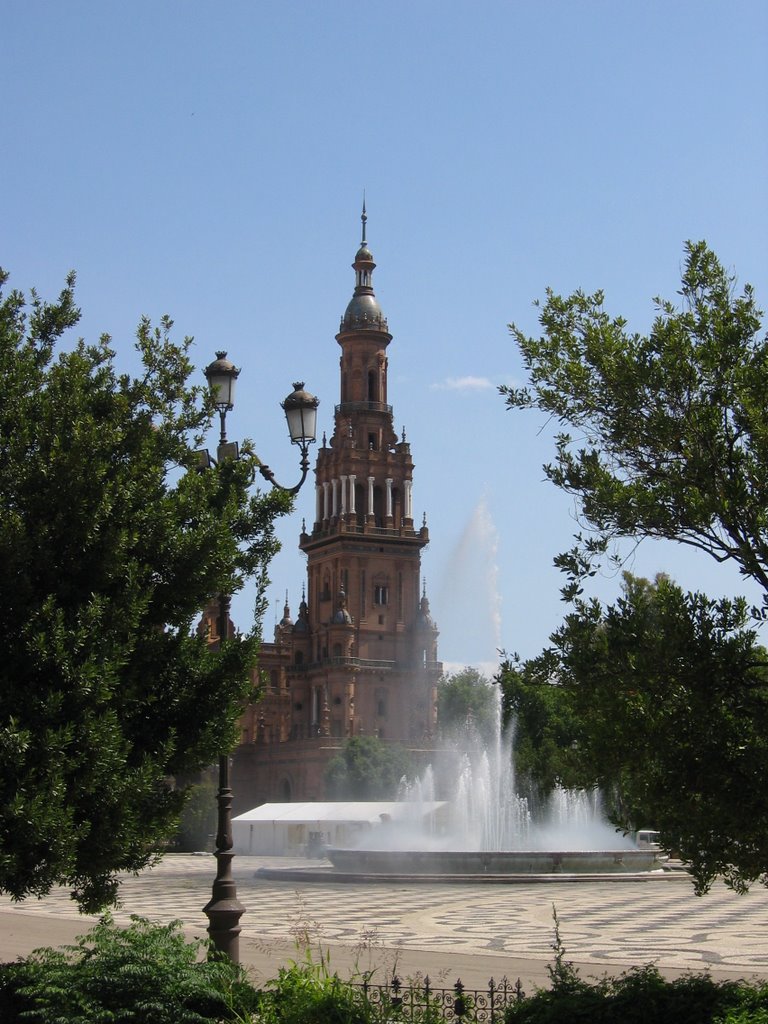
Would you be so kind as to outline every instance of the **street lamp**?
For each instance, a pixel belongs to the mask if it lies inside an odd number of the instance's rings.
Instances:
[[[219,760],[219,778],[216,847],[217,873],[213,883],[211,899],[203,909],[209,920],[208,932],[214,947],[235,962],[239,962],[240,919],[245,909],[237,897],[236,886],[232,873],[233,846],[232,829],[232,810],[233,795],[230,783],[229,755],[222,755]],[[259,463],[259,472],[272,486],[295,495],[305,481],[309,467],[308,448],[316,439],[316,412],[320,400],[305,391],[303,381],[293,384],[294,390],[281,404],[286,414],[291,442],[300,446],[302,475],[297,485],[291,488],[281,487],[268,466]],[[218,351],[215,359],[204,371],[220,418],[220,435],[216,460],[206,451],[200,452],[200,468],[208,468],[227,458],[238,459],[238,442],[228,442],[226,435],[226,415],[234,406],[235,384],[240,372],[223,351]],[[230,597],[222,592],[219,596],[218,632],[220,644],[228,638]]]
[[[283,487],[276,481],[273,472],[264,464],[259,464],[259,473],[274,486],[290,494],[296,494],[306,479],[309,467],[308,448],[316,439],[316,423],[319,400],[304,389],[304,381],[293,383],[294,390],[281,404],[286,416],[291,442],[300,446],[301,454],[300,465],[302,472],[299,482],[292,488]]]

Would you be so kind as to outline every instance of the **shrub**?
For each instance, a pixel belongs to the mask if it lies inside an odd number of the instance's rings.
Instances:
[[[374,1019],[372,1007],[361,991],[353,985],[342,981],[336,973],[331,973],[327,960],[321,955],[320,962],[315,962],[308,951],[306,960],[280,969],[272,988],[260,993],[258,1019],[259,1024],[370,1024]]]
[[[567,960],[556,910],[553,905],[554,939],[552,943],[553,961],[547,968],[552,987],[508,1007],[505,1012],[505,1024],[575,1024],[582,1021],[592,1024],[751,1024],[768,1024],[768,1016],[748,1016],[752,1013],[763,1014],[763,1006],[768,1007],[768,988],[757,990],[744,983],[716,982],[707,974],[689,975],[673,980],[666,980],[653,964],[635,968],[616,978],[605,977],[593,983],[582,980],[572,962]]]
[[[128,928],[118,928],[107,916],[74,945],[58,950],[46,948],[35,951],[20,965],[11,965],[9,1007],[16,1000],[16,1020],[39,1024],[198,1024],[242,1018],[256,1005],[256,995],[241,968],[222,956],[200,961],[199,954],[209,948],[204,941],[187,942],[178,922],[160,926],[134,916]],[[2,1015],[3,1024],[10,1024],[14,1016]]]
[[[617,978],[604,978],[592,984],[579,979],[578,985],[541,991],[506,1009],[505,1024],[575,1024],[582,1021],[592,1024],[736,1024],[768,1024],[768,992],[762,997],[745,983],[717,982],[706,974],[688,975],[672,980],[665,979],[653,965],[633,969]]]
[[[22,988],[30,982],[32,977],[32,969],[27,962],[20,961],[13,963],[0,964],[0,1021],[4,1024],[13,1024],[22,1019],[21,1013],[32,1008],[31,1000],[21,992]]]

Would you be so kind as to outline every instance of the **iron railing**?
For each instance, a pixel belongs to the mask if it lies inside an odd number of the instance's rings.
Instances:
[[[497,984],[492,977],[485,989],[467,989],[459,978],[452,988],[433,988],[427,975],[421,984],[405,984],[395,975],[388,984],[377,985],[367,981],[353,984],[360,992],[364,1002],[374,1011],[374,1019],[382,1022],[397,1021],[405,1024],[418,1021],[438,1022],[463,1022],[467,1024],[503,1024],[508,1007],[523,1000],[525,996],[520,979],[513,984],[505,977]]]

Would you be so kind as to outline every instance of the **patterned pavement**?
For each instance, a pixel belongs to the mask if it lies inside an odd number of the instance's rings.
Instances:
[[[768,977],[768,890],[757,885],[743,897],[718,884],[706,897],[697,898],[685,877],[661,882],[569,882],[512,885],[403,883],[353,883],[268,880],[255,874],[259,866],[308,866],[313,862],[240,856],[234,860],[239,899],[246,905],[241,944],[261,949],[293,948],[297,938],[321,945],[366,950],[426,951],[550,961],[555,907],[567,958],[589,965],[597,973],[653,962],[662,968],[724,970]],[[207,923],[200,909],[208,900],[216,863],[211,856],[169,855],[156,867],[136,877],[126,876],[122,886],[122,908],[113,915],[121,922],[136,914],[160,921],[179,920],[202,935]],[[66,891],[59,890],[42,900],[15,905],[0,897],[0,912],[72,918],[80,916]]]

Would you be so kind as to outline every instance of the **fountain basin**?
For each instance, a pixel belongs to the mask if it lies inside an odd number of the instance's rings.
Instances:
[[[666,858],[653,850],[630,849],[607,851],[520,851],[382,850],[327,848],[325,852],[335,869],[348,873],[393,875],[517,875],[582,874],[630,874],[660,870]]]

